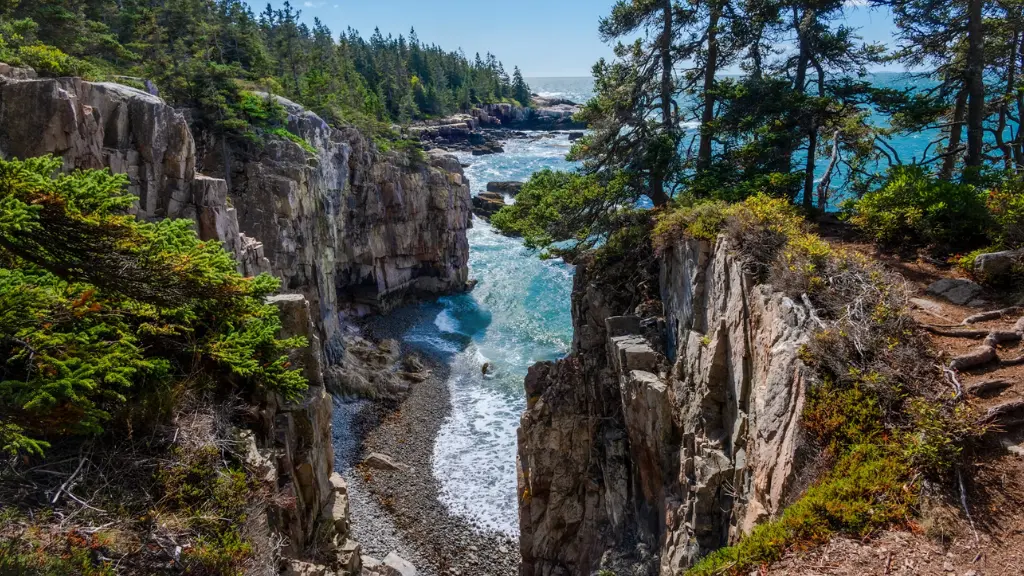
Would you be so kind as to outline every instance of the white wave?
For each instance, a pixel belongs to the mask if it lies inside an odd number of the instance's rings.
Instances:
[[[453,354],[459,352],[461,348],[459,344],[436,336],[412,333],[405,337],[406,342],[415,343],[426,345],[440,352]]]
[[[445,308],[435,317],[434,324],[441,332],[452,333],[459,333],[459,326],[458,322],[454,317],[449,309]]]
[[[495,390],[486,387],[476,378],[482,378],[476,351],[467,351],[456,363],[464,362],[469,365],[455,366],[451,382],[453,411],[441,428],[435,446],[433,461],[434,473],[441,485],[440,499],[452,513],[468,518],[482,527],[514,536],[518,535],[516,469],[516,431],[519,415],[523,407]]]

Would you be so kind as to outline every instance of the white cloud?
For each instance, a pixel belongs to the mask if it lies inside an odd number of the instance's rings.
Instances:
[[[303,5],[306,7],[314,7],[314,3],[309,1],[305,1]]]
[[[869,0],[844,0],[844,6],[849,7],[865,7],[869,5]]]

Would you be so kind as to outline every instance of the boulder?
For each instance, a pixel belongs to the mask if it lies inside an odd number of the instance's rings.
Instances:
[[[505,206],[504,196],[496,192],[482,192],[472,198],[473,209],[473,213],[485,219],[488,219]]]
[[[521,182],[488,182],[486,186],[486,192],[495,192],[509,195],[515,197],[522,189],[525,183]]]
[[[944,278],[935,282],[928,286],[927,292],[932,295],[941,297],[956,305],[967,305],[975,301],[981,295],[983,288],[976,283],[968,280],[949,278]]]
[[[382,573],[386,576],[417,576],[417,570],[410,562],[400,557],[394,550],[385,557],[382,563],[383,568]]]
[[[363,464],[368,467],[381,470],[392,471],[397,471],[406,470],[409,468],[407,465],[399,463],[389,456],[381,453],[371,453],[364,459]]]
[[[335,576],[335,571],[327,566],[296,560],[285,560],[281,572],[281,576]]]
[[[1008,275],[1013,271],[1015,266],[1019,266],[1024,265],[1024,250],[1012,250],[981,254],[977,256],[974,262],[974,272],[977,277],[989,281],[998,280]]]

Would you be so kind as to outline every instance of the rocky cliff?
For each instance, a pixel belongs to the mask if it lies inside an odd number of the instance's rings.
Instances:
[[[207,137],[201,165],[207,172],[226,180],[232,205],[236,208],[241,230],[259,239],[274,274],[282,278],[287,291],[303,293],[311,301],[324,344],[328,380],[334,379],[332,367],[341,361],[342,346],[339,314],[386,311],[412,297],[466,290],[468,286],[468,243],[465,230],[471,225],[469,185],[456,158],[435,150],[423,156],[401,152],[379,153],[371,140],[353,128],[337,129],[293,102],[278,97],[288,115],[288,130],[306,142],[310,149],[288,139],[271,136],[263,143],[228,142]]]
[[[807,372],[797,353],[810,334],[810,318],[804,306],[754,281],[723,237],[716,242],[680,241],[658,257],[661,311],[635,310],[636,302],[616,296],[618,282],[598,267],[577,269],[572,306],[575,335],[571,356],[558,362],[534,365],[525,381],[529,406],[522,417],[519,439],[521,551],[523,576],[584,574],[623,563],[649,574],[680,574],[700,556],[736,540],[759,521],[778,515],[801,483],[798,472],[808,450],[797,423],[803,407]]]
[[[295,562],[285,564],[292,573],[358,573],[359,546],[349,539],[346,486],[334,472],[331,421],[332,404],[326,388],[345,374],[342,315],[389,308],[409,297],[467,289],[469,189],[456,158],[437,153],[422,157],[397,153],[383,154],[356,129],[333,129],[316,116],[285,100],[289,129],[308,145],[272,135],[256,149],[223,144],[198,163],[195,140],[184,115],[150,94],[117,84],[93,83],[74,78],[39,79],[29,70],[0,65],[0,158],[61,155],[66,170],[106,168],[128,176],[129,190],[139,198],[136,214],[145,219],[192,218],[202,239],[218,240],[238,258],[240,271],[249,275],[267,271],[281,278],[284,294],[272,300],[282,311],[284,336],[301,335],[311,341],[308,348],[295,351],[295,362],[303,366],[311,386],[302,401],[288,402],[274,396],[247,399],[252,410],[236,441],[251,470],[263,470],[267,484],[275,488],[266,522],[287,557],[300,558],[312,555],[327,568]],[[213,167],[213,175],[197,173],[197,164]]]

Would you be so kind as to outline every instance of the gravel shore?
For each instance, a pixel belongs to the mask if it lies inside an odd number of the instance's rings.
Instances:
[[[410,395],[400,403],[368,402],[336,403],[335,429],[336,466],[349,483],[350,505],[354,537],[361,545],[365,554],[380,558],[393,550],[414,564],[422,576],[513,576],[519,573],[518,541],[506,534],[488,531],[461,517],[453,516],[439,500],[439,484],[431,470],[434,445],[440,428],[451,409],[446,366],[442,358],[423,357],[424,362],[433,372],[424,382],[413,385]],[[358,462],[370,452],[384,453],[410,469],[397,471],[386,471],[359,466]],[[367,336],[377,339],[397,336],[401,331],[394,322],[367,327]]]

